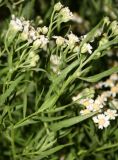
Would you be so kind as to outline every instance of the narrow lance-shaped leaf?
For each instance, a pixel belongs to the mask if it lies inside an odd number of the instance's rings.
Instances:
[[[37,156],[38,157],[33,160],[40,160],[44,158],[45,157],[49,156],[58,151],[64,148],[65,147],[70,146],[68,145],[73,145],[71,144],[66,144],[64,145],[60,145],[56,147],[53,148],[39,154],[41,155]],[[37,153],[38,155],[38,152]]]
[[[114,67],[113,67],[110,69],[101,73],[97,74],[93,76],[87,77],[78,77],[78,78],[88,82],[96,82],[100,80],[105,77],[117,72],[118,72],[118,66]]]
[[[5,93],[0,96],[0,106],[3,105],[8,96],[12,93],[17,86],[21,81],[23,79],[24,75],[21,76],[16,79],[17,80],[12,81],[11,85],[9,87],[5,92]]]
[[[55,123],[50,126],[50,129],[54,130],[52,131],[57,131],[63,128],[66,128],[81,122],[88,118],[89,118],[96,114],[98,112],[94,112],[92,113],[91,113],[84,115],[77,116],[72,118],[68,119]]]

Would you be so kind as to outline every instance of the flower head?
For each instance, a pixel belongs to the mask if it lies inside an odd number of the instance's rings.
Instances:
[[[117,110],[106,109],[108,110],[103,113],[111,120],[112,120],[116,119],[114,118],[118,116],[117,111]]]
[[[113,87],[114,85],[114,81],[111,79],[107,79],[104,83],[104,87]]]
[[[99,99],[96,99],[93,104],[93,111],[101,111],[101,110],[103,107],[103,105]]]
[[[20,19],[15,17],[16,16],[12,15],[12,20],[10,21],[10,25],[11,29],[13,29],[15,31],[22,31],[23,27],[23,25]]]
[[[68,39],[67,43],[69,47],[73,48],[75,44],[75,43],[79,42],[79,38],[75,35],[72,33],[67,36],[68,38]]]
[[[48,38],[43,35],[40,35],[39,40],[40,38],[41,43],[40,48],[42,48],[46,47],[49,41],[48,42]]]
[[[107,128],[110,124],[109,119],[106,115],[102,114],[98,114],[98,115],[93,117],[92,120],[93,118],[94,123],[97,123],[98,125],[99,130],[100,129]]]
[[[68,7],[65,7],[61,9],[60,12],[61,20],[62,22],[66,22],[72,19],[73,18],[73,14],[72,13],[69,9]]]
[[[92,99],[87,99],[89,98],[80,100],[80,102],[78,102],[86,107],[86,109],[87,109],[91,111],[93,110],[93,106],[94,100]]]
[[[112,87],[111,88],[110,92],[113,97],[117,96],[115,95],[118,94],[118,84]]]
[[[54,36],[52,37],[56,39],[56,42],[57,46],[62,46],[64,44],[65,40],[63,37],[59,36]]]
[[[111,75],[110,78],[110,79],[114,81],[118,81],[118,74],[115,73]]]
[[[41,28],[42,34],[45,34],[43,35],[47,34],[48,30],[48,27],[45,26]]]
[[[60,63],[60,57],[56,55],[51,55],[50,60],[53,65],[59,65]]]
[[[81,53],[86,53],[87,51],[90,55],[92,52],[92,46],[88,43],[84,43],[84,44],[81,49]]]
[[[59,2],[55,4],[54,9],[56,11],[58,11],[64,6]]]

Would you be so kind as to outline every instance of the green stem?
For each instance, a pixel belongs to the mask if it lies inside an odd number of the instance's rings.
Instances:
[[[53,20],[55,12],[55,10],[53,10],[51,17],[50,25],[49,26],[49,30],[47,36],[50,38],[51,33],[53,24]]]
[[[16,154],[14,141],[14,129],[15,128],[11,127],[11,144],[12,148],[13,160],[17,159],[16,158]]]

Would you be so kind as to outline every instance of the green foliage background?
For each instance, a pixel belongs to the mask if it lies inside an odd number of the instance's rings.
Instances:
[[[0,91],[1,95],[0,100],[0,160],[12,159],[17,160],[29,160],[31,159],[38,160],[42,159],[47,160],[64,160],[75,160],[118,160],[118,120],[113,121],[111,126],[103,130],[97,129],[92,121],[87,119],[90,115],[84,117],[78,116],[78,106],[72,103],[70,99],[73,93],[84,88],[84,83],[80,80],[76,80],[76,86],[74,92],[73,89],[74,85],[72,81],[72,88],[67,88],[56,103],[57,97],[53,96],[47,97],[45,102],[45,96],[50,86],[55,89],[55,95],[58,95],[58,87],[57,83],[63,79],[54,78],[57,82],[53,84],[53,80],[42,72],[34,73],[32,75],[28,73],[18,77],[13,74],[9,86],[4,94]],[[61,0],[62,4],[68,6],[72,12],[76,12],[84,19],[84,23],[77,25],[72,23],[71,27],[74,33],[78,34],[78,36],[85,34],[98,24],[98,23],[103,17],[108,16],[112,20],[118,20],[118,1],[116,0]],[[18,16],[23,16],[27,19],[34,20],[36,25],[39,14],[44,21],[44,25],[48,25],[50,20],[50,16],[52,12],[54,4],[59,1],[51,0],[26,0],[22,1],[4,0],[0,0],[0,34],[7,28],[12,13]],[[95,77],[92,77],[92,81],[91,81],[90,76],[97,74],[109,68],[107,63],[108,59],[106,54],[100,61],[92,62],[94,69],[90,71],[88,81],[93,82]],[[1,65],[0,68],[0,76],[4,75],[5,71]],[[0,45],[2,46],[2,39],[0,36]],[[2,80],[0,80],[0,88],[2,88]],[[5,63],[5,56],[1,61]],[[49,109],[47,112],[45,106]],[[64,76],[67,72],[65,69]],[[114,70],[118,71],[118,67]],[[37,107],[41,105],[41,109]],[[23,112],[21,108],[25,108]],[[53,104],[55,105],[50,109]],[[114,59],[114,56],[110,58]],[[43,66],[43,61],[41,65]],[[104,78],[99,76],[98,77]]]

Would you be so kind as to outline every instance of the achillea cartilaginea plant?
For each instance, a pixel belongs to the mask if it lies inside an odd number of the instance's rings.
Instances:
[[[117,116],[117,102],[114,102],[114,98],[117,98],[118,92],[118,75],[114,72],[118,72],[118,65],[96,74],[93,72],[94,68],[94,64],[97,60],[100,62],[103,56],[107,55],[108,51],[114,48],[118,45],[118,22],[116,21],[111,22],[107,17],[103,18],[98,24],[98,25],[85,35],[79,37],[70,30],[63,34],[61,34],[62,26],[69,21],[74,20],[74,16],[68,7],[64,7],[59,1],[54,7],[49,26],[36,26],[34,22],[29,20],[26,20],[22,17],[17,17],[13,14],[9,24],[8,29],[4,32],[0,34],[2,41],[0,51],[0,61],[1,65],[0,80],[0,122],[1,128],[0,133],[2,138],[0,141],[1,148],[0,155],[1,160],[6,158],[15,160],[44,159],[81,159],[83,160],[87,154],[87,148],[82,146],[82,141],[85,136],[84,130],[92,138],[94,134],[96,143],[95,150],[89,151],[93,155],[103,149],[99,147],[103,145],[99,140],[97,133],[95,136],[94,131],[99,132],[97,129],[112,128],[110,124],[111,120],[116,120]],[[109,76],[110,78],[101,82],[97,81]],[[118,146],[117,144],[109,144],[107,148],[114,146]],[[64,148],[64,152],[56,153]],[[85,147],[86,145],[88,140],[85,140]],[[74,143],[78,146],[73,147]],[[66,148],[71,151],[68,153]],[[104,141],[106,140],[104,136]]]

